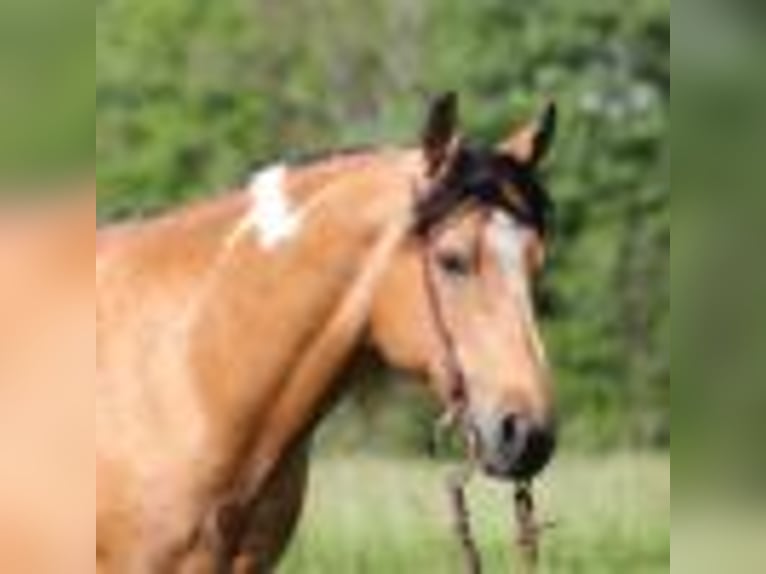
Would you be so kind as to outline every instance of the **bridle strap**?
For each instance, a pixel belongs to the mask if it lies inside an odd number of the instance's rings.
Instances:
[[[419,252],[422,274],[430,313],[436,333],[443,350],[444,369],[446,373],[449,386],[446,395],[447,406],[446,423],[453,424],[460,424],[465,432],[465,416],[469,401],[466,372],[461,361],[456,339],[447,319],[445,306],[439,291],[437,275],[434,264],[433,249],[433,230],[428,228],[416,233],[420,244]],[[422,198],[422,194],[414,183],[412,187],[416,207]]]
[[[433,258],[433,246],[430,236],[425,236],[422,240],[420,254],[421,265],[427,301],[437,336],[444,350],[443,354],[445,371],[448,377],[449,384],[447,398],[451,405],[460,407],[464,406],[468,399],[466,375],[460,359],[456,339],[450,327],[446,316],[445,307],[440,295]]]
[[[468,414],[470,399],[468,392],[466,372],[462,363],[456,339],[448,321],[444,302],[440,295],[436,268],[434,263],[433,244],[434,228],[429,226],[419,227],[416,235],[420,243],[419,252],[426,296],[435,331],[443,349],[444,365],[449,385],[446,398],[447,408],[444,417],[439,421],[436,430],[439,434],[448,428],[456,428],[464,442],[467,456],[467,462],[450,475],[447,484],[453,516],[453,526],[460,544],[467,574],[481,574],[482,568],[481,555],[472,528],[466,492],[466,486],[475,469],[478,450],[476,432],[469,419]],[[417,186],[413,184],[413,194],[417,206],[420,196]]]

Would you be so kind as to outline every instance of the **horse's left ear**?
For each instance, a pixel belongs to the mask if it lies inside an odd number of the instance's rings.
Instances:
[[[549,101],[546,105],[541,115],[529,124],[512,135],[499,147],[518,161],[526,165],[536,166],[545,159],[552,147],[555,139],[558,120],[558,110],[555,102]]]
[[[459,100],[456,92],[447,92],[434,99],[431,103],[425,125],[421,134],[421,144],[429,175],[434,175],[439,171],[444,163],[450,156],[458,139],[459,121]]]

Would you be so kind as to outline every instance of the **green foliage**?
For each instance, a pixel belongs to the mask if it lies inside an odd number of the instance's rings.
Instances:
[[[489,141],[505,135],[553,96],[564,113],[555,155],[550,163],[550,184],[558,204],[558,228],[550,271],[542,287],[546,303],[545,326],[561,396],[561,411],[573,441],[599,447],[617,442],[668,443],[670,422],[669,284],[670,240],[670,71],[670,0],[605,1],[579,0],[542,0],[535,3],[505,0],[323,0],[206,2],[201,0],[113,0],[96,3],[96,146],[101,218],[148,213],[193,196],[236,184],[255,165],[274,158],[359,143],[413,142],[418,131],[425,94],[451,87],[462,92],[469,129]]]
[[[90,89],[94,70],[90,54],[90,37],[86,33],[92,6],[85,0],[54,1],[50,0],[11,0],[0,3],[0,188],[33,179],[42,180],[93,165],[94,155],[91,140],[94,121],[95,100]]]

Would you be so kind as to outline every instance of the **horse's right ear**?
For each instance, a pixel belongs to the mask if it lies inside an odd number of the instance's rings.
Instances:
[[[457,94],[453,92],[447,92],[434,99],[430,106],[426,123],[421,136],[421,143],[429,175],[434,175],[439,171],[445,161],[450,155],[458,138],[459,118],[459,103]]]
[[[510,136],[500,147],[516,159],[524,164],[535,167],[544,159],[552,147],[556,135],[558,119],[558,111],[555,102],[549,100],[539,117],[526,126]]]

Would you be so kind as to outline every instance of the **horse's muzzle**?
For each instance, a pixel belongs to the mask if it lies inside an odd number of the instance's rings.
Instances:
[[[534,478],[545,468],[552,458],[556,447],[556,427],[553,422],[539,423],[517,415],[509,415],[493,421],[479,421],[477,425],[481,459],[485,472],[492,477],[509,480],[528,480]]]

